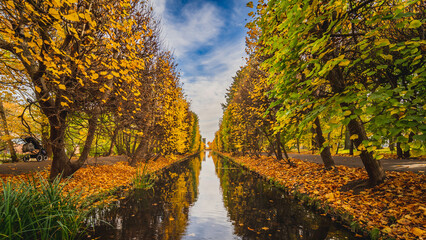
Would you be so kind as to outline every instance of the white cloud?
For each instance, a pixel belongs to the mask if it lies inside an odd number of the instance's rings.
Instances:
[[[160,16],[160,17],[164,15],[166,6],[166,1],[168,0],[151,0],[150,2],[152,5],[156,15]]]
[[[221,103],[224,103],[226,90],[230,85],[233,77],[244,61],[241,57],[245,56],[244,47],[244,29],[242,25],[245,17],[240,8],[227,10],[208,2],[193,1],[181,7],[178,2],[170,0],[152,0],[154,10],[161,20],[162,31],[161,35],[166,45],[175,55],[182,75],[183,88],[191,103],[191,109],[199,116],[201,133],[208,141],[212,141],[215,133],[218,129],[218,122],[222,115]],[[239,8],[245,5],[235,4]]]
[[[163,27],[162,34],[166,44],[169,48],[173,49],[175,54],[178,58],[183,56],[190,51],[197,50],[199,47],[213,44],[213,40],[217,37],[223,24],[220,12],[217,7],[209,3],[205,3],[200,6],[193,4],[188,4],[184,6],[181,12],[181,20],[177,21],[167,14],[163,14],[165,10],[161,10],[161,4],[160,9],[163,13],[162,23]]]
[[[214,134],[218,129],[218,122],[222,114],[221,103],[225,103],[225,96],[226,90],[230,85],[232,81],[232,77],[235,76],[237,70],[243,65],[244,61],[241,56],[244,56],[244,41],[241,40],[218,48],[210,54],[205,55],[200,59],[198,64],[206,70],[195,75],[189,76],[184,76],[182,80],[184,84],[183,88],[185,92],[191,100],[191,109],[198,114],[200,121],[200,127],[202,135],[210,141],[214,139]]]

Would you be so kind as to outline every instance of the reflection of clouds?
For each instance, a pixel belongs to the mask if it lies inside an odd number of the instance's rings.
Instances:
[[[233,226],[228,216],[228,212],[224,206],[222,192],[221,193],[220,181],[215,172],[215,166],[211,156],[207,160],[202,162],[202,166],[199,177],[199,193],[196,203],[189,209],[189,224],[187,227],[186,232],[182,239],[192,239],[194,232],[203,239],[236,239],[236,237],[233,233]]]
[[[222,115],[221,103],[224,103],[226,90],[230,85],[236,72],[243,63],[244,49],[245,45],[244,40],[245,33],[244,24],[249,9],[245,7],[246,0],[233,0],[232,4],[224,4],[235,6],[231,9],[224,9],[224,5],[214,5],[223,3],[217,3],[194,1],[189,1],[179,9],[179,4],[183,1],[163,0],[151,0],[156,13],[161,20],[162,36],[165,43],[177,57],[178,67],[182,74],[183,89],[191,102],[191,108],[199,117],[201,134],[209,141],[213,140],[215,131],[217,131],[219,119]]]

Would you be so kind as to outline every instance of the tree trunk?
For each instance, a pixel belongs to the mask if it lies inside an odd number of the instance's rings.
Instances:
[[[131,150],[131,135],[129,134],[125,134],[125,141],[124,146],[125,144],[126,154],[127,156],[131,156],[132,155]]]
[[[399,142],[398,141],[396,145],[397,147],[397,157],[401,159],[403,158],[403,152],[401,147],[401,143]]]
[[[340,137],[338,141],[336,150],[335,154],[337,155],[339,151],[340,146],[343,135],[343,132],[344,126],[342,126],[341,131]]]
[[[349,151],[349,155],[353,156],[354,154],[354,145],[353,140],[350,140]]]
[[[59,175],[62,175],[62,177],[67,177],[71,175],[76,171],[83,165],[87,158],[89,154],[91,145],[93,141],[96,130],[97,124],[98,114],[95,114],[89,121],[88,133],[83,150],[78,160],[72,163],[67,156],[65,150],[65,133],[67,125],[66,124],[66,118],[68,114],[66,111],[62,111],[57,117],[53,115],[49,117],[50,129],[50,140],[52,148],[53,156],[52,166],[51,168],[50,177],[51,181]]]
[[[123,146],[124,146],[124,133],[122,132],[120,133],[119,131],[117,138],[118,138],[118,142],[116,139],[116,144],[117,154],[121,155],[125,154],[125,150]]]
[[[296,141],[297,146],[297,150],[300,155],[300,140],[301,139],[297,138],[297,143]]]
[[[386,176],[380,161],[375,159],[374,158],[371,152],[369,152],[366,150],[362,150],[360,157],[364,165],[369,177],[370,185],[376,185],[383,182]],[[358,138],[353,140],[355,145],[357,148],[361,145],[363,140],[368,140],[364,127],[361,123],[354,119],[349,122],[348,126],[351,136],[355,134],[358,135]]]
[[[389,150],[393,153],[395,149],[395,144],[394,139],[392,136],[389,140]]]
[[[0,101],[0,115],[2,122],[4,132],[8,139],[7,142],[8,146],[11,156],[12,162],[17,162],[18,160],[17,156],[12,140],[11,140],[7,122],[6,116],[2,101]]]
[[[403,157],[407,159],[410,158],[411,154],[410,155],[410,150],[408,149],[409,150],[405,151],[404,150]],[[415,135],[412,131],[409,135],[408,143],[411,143],[413,140],[413,136]]]
[[[56,115],[51,115],[48,117],[50,126],[50,139],[52,150],[53,155],[52,164],[50,174],[50,179],[52,180],[58,176],[62,174],[62,176],[68,176],[72,174],[72,170],[70,165],[68,164],[69,160],[65,151],[65,142],[66,118],[68,114],[65,110]]]
[[[146,158],[148,150],[148,145],[147,136],[145,136],[141,138],[141,141],[135,151],[133,155],[132,153],[132,157],[129,164],[133,166],[135,166],[137,162],[143,159],[144,160],[146,160]]]
[[[311,150],[313,155],[316,152],[313,150],[316,150],[317,143],[315,137],[315,133],[316,135],[315,129],[312,127],[310,130],[312,134],[311,145]]]
[[[272,156],[273,152],[274,154],[274,149],[270,144],[267,154],[268,157]]]
[[[117,136],[119,131],[119,127],[117,126],[114,130],[113,134],[111,138],[111,143],[109,149],[109,150],[106,155],[106,156],[110,156],[112,154],[112,150],[115,144]]]
[[[148,145],[149,141],[148,136],[149,135],[145,134],[144,135],[141,139],[141,141],[132,155],[131,154],[132,157],[129,164],[133,166],[140,160],[142,159],[147,160],[146,157],[148,153],[149,147]],[[147,133],[149,129],[150,125],[148,124],[146,124],[142,132],[145,133]],[[133,143],[136,145],[137,143],[138,142]]]
[[[404,153],[401,147],[401,142],[397,142],[396,144],[397,152],[397,157],[400,159],[404,158]],[[397,139],[400,135],[401,137],[401,133],[400,133],[396,136]]]
[[[135,151],[139,137],[136,135],[135,136],[135,137],[133,145],[131,154],[133,155],[135,152]]]
[[[278,138],[277,140],[279,144],[279,148],[280,146],[281,148],[282,149],[287,160],[289,159],[289,157],[285,148],[285,144],[283,144],[280,137],[280,133],[278,133]]]
[[[375,185],[384,181],[386,175],[382,167],[381,162],[375,159],[371,153],[366,150],[363,150],[360,156],[363,163],[368,174],[370,183],[371,185]],[[331,86],[333,93],[338,94],[343,93],[346,87],[345,76],[341,68],[337,66],[332,70],[328,73],[327,78]],[[355,119],[351,119],[348,126],[350,132],[350,136],[355,134],[359,137],[353,141],[356,147],[358,148],[364,140],[368,140],[368,138],[363,125]],[[354,107],[353,104],[342,102],[340,105],[343,109],[345,108]]]
[[[283,151],[286,158],[287,163],[291,166],[294,167],[295,167],[295,164],[292,162],[291,161],[288,155],[284,145],[281,141],[280,134],[281,133],[277,133],[276,137],[277,137],[278,146],[277,147],[278,151],[277,152],[281,153],[281,160],[282,158],[282,154],[280,149],[282,148]]]
[[[335,154],[337,155],[339,151],[340,146],[340,142],[338,142],[337,145]]]
[[[53,156],[51,144],[49,140],[49,124],[43,121],[41,125],[42,137],[42,145],[46,151],[47,153],[47,155],[51,160]]]
[[[73,173],[79,169],[86,161],[89,155],[91,148],[95,135],[98,123],[98,119],[99,115],[98,113],[94,113],[88,122],[88,131],[87,136],[85,142],[85,144],[78,160],[70,163],[73,169]]]
[[[282,155],[281,147],[280,136],[278,132],[276,135],[276,144],[277,148],[276,146],[277,151],[276,152],[276,156],[277,160],[282,160],[282,158],[283,160]]]
[[[331,155],[330,149],[329,145],[322,150],[320,154],[323,162],[324,164],[325,169],[332,169],[335,165],[334,161]],[[318,145],[319,150],[320,149],[322,148],[324,143],[325,143],[325,139],[323,136],[323,135],[320,123],[319,117],[317,117],[314,122],[315,126],[316,136],[316,141]]]
[[[350,139],[350,133],[348,127],[345,132],[345,136],[344,149],[346,150],[351,148],[351,145],[352,143]]]
[[[403,158],[405,159],[409,159],[411,155],[410,156],[410,151],[408,150],[406,151],[404,151],[403,154]]]
[[[134,166],[136,163],[138,161],[142,159],[146,159],[146,157],[148,149],[148,145],[146,139],[146,137],[145,137],[141,139],[141,141],[138,146],[133,155],[132,160],[131,159],[130,165]]]

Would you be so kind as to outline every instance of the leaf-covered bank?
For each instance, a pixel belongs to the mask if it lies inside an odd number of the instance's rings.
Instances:
[[[5,228],[0,233],[0,239],[26,239],[26,236],[34,236],[39,239],[74,239],[77,235],[76,230],[81,229],[85,220],[86,213],[92,209],[104,204],[109,204],[119,199],[114,193],[118,190],[125,192],[132,188],[132,181],[138,170],[124,162],[119,162],[113,165],[88,166],[77,171],[71,178],[52,184],[48,182],[49,169],[44,170],[37,175],[27,174],[12,176],[0,175],[0,179],[3,180],[3,190],[0,194],[0,209],[9,209],[9,213],[2,217],[0,221]],[[162,157],[154,161],[150,161],[144,166],[146,174],[155,175],[173,165],[189,158],[194,155],[188,155],[181,157],[172,156],[167,158]],[[52,230],[50,235],[45,233],[48,228],[40,225],[45,223]],[[58,224],[49,224],[54,220]],[[49,206],[59,206],[53,209]],[[20,229],[23,234],[15,230]],[[40,193],[38,197],[34,192]],[[17,201],[10,201],[16,198]]]
[[[350,228],[365,234],[369,234],[372,239],[380,238],[385,239],[424,239],[426,235],[425,226],[426,204],[426,176],[422,174],[417,174],[410,172],[386,172],[388,177],[385,182],[373,188],[365,189],[356,195],[352,190],[345,191],[341,188],[351,182],[368,178],[367,174],[361,168],[351,168],[343,166],[337,166],[335,171],[324,171],[322,164],[310,163],[297,159],[292,159],[296,167],[289,166],[286,162],[263,156],[259,158],[237,157],[228,154],[218,153],[274,182],[279,186],[285,189],[288,193],[317,208],[334,218],[339,219]]]

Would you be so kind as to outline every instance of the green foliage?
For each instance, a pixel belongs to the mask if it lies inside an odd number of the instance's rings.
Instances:
[[[259,41],[263,47],[260,53],[267,57],[264,66],[270,73],[270,82],[275,85],[270,94],[276,98],[274,106],[281,106],[277,114],[278,127],[296,134],[305,132],[312,125],[312,121],[319,115],[341,117],[342,120],[330,126],[332,130],[347,124],[351,119],[359,119],[365,124],[371,135],[369,140],[373,146],[381,146],[389,139],[397,137],[405,149],[410,149],[418,155],[426,150],[423,138],[426,133],[424,128],[426,112],[424,108],[426,88],[425,47],[426,41],[421,33],[425,30],[424,22],[425,14],[421,1],[392,1],[384,0],[372,3],[335,0],[329,1],[325,4],[320,1],[294,0],[278,1],[272,0],[260,14],[260,18],[256,22],[263,31]]]
[[[334,146],[339,147],[345,130],[349,133],[345,143],[351,140],[356,148],[355,154],[360,155],[373,185],[382,181],[386,178],[376,150],[392,143],[397,143],[399,156],[404,157],[425,155],[426,149],[425,139],[426,133],[426,66],[425,14],[423,1],[418,0],[407,1],[401,0],[360,1],[342,0],[321,1],[317,0],[259,0],[255,12],[249,13],[253,20],[247,25],[248,33],[246,42],[249,58],[246,65],[239,70],[227,94],[223,118],[213,146],[220,151],[239,152],[273,151],[279,156],[279,148],[274,148],[273,140],[277,136],[278,141],[287,143],[287,147],[296,144],[303,147],[323,149]],[[265,142],[270,142],[269,149],[265,146]],[[323,133],[327,136],[317,136]]]
[[[2,191],[0,194],[0,239],[73,239],[77,237],[83,225],[86,212],[79,208],[78,201],[80,196],[74,193],[68,194],[64,194],[63,190],[64,184],[60,182],[60,178],[56,178],[52,183],[42,177],[37,176],[37,179],[33,178],[28,181],[23,181],[19,183],[8,182],[2,182]]]
[[[376,228],[374,228],[374,229],[370,231],[370,237],[372,240],[376,240],[380,238],[380,230]]]

